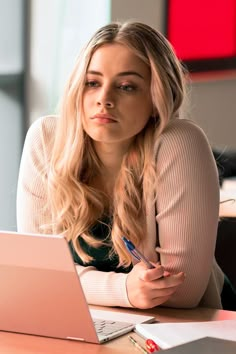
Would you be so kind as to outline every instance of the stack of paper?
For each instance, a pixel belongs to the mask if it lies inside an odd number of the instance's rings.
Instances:
[[[169,348],[185,343],[202,338],[207,337],[213,337],[223,339],[236,341],[236,320],[224,320],[222,321],[196,322],[174,323],[141,324],[136,325],[135,329],[137,333],[146,338],[149,338],[153,340],[163,349]]]

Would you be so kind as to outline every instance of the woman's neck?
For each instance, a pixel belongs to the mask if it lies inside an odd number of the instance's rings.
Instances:
[[[98,156],[102,164],[99,176],[96,179],[96,186],[110,196],[112,195],[116,179],[120,171],[121,165],[125,154],[127,153],[130,143],[124,146],[124,144],[107,144],[99,143],[95,142],[95,148]]]
[[[104,174],[108,179],[113,179],[113,177],[118,175],[123,159],[124,156],[127,152],[129,148],[131,142],[127,142],[125,145],[124,142],[115,144],[110,144],[98,142],[95,142],[94,144],[96,152],[102,164],[102,171]]]

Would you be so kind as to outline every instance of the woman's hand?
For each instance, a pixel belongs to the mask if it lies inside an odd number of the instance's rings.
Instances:
[[[152,263],[156,267],[152,269],[147,269],[145,265],[141,262],[137,263],[128,275],[126,284],[128,299],[132,306],[137,308],[144,309],[152,308],[161,304],[167,301],[183,282],[185,278],[183,271],[177,274],[171,274],[165,271],[163,267],[158,263]]]

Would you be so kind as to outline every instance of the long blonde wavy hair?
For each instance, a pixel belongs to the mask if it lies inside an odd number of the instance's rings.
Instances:
[[[111,243],[112,251],[117,254],[121,265],[128,266],[131,262],[131,257],[124,246],[120,236],[125,235],[137,245],[146,238],[146,205],[148,197],[155,199],[153,188],[155,180],[155,167],[153,153],[154,144],[167,125],[170,120],[178,117],[185,93],[185,86],[183,76],[183,69],[170,44],[162,34],[145,24],[137,22],[110,23],[97,31],[80,54],[66,86],[61,105],[61,111],[59,115],[52,154],[49,166],[47,179],[48,191],[48,203],[53,216],[52,228],[54,233],[64,233],[68,240],[72,240],[75,249],[84,262],[89,262],[92,258],[82,250],[77,238],[82,237],[90,246],[99,247],[103,242]],[[129,48],[150,67],[151,77],[151,93],[153,105],[153,114],[144,128],[135,138],[129,150],[124,156],[119,174],[116,180],[110,214],[112,224],[109,237],[102,241],[95,239],[90,233],[91,227],[97,222],[102,222],[105,211],[104,198],[104,193],[91,186],[90,181],[100,174],[101,164],[93,146],[92,140],[83,130],[82,105],[86,73],[90,60],[94,52],[105,43],[119,43]]]

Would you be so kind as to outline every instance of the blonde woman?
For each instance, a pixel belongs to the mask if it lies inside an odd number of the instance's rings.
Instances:
[[[198,305],[221,308],[221,293],[225,277],[214,260],[214,253],[218,221],[219,193],[217,169],[208,141],[200,128],[192,122],[181,118],[181,109],[185,93],[185,85],[181,66],[168,42],[159,32],[142,23],[128,22],[123,24],[111,23],[98,30],[91,39],[79,57],[65,89],[59,115],[40,118],[30,127],[25,142],[19,174],[17,206],[18,232],[63,233],[68,240],[87,300],[90,304],[130,307],[145,309],[161,305],[172,307],[192,308]],[[147,269],[144,263],[135,261],[124,246],[122,235],[131,240],[154,265],[154,269]]]

